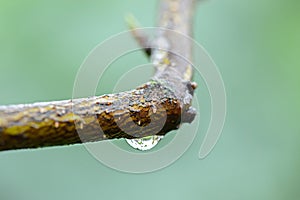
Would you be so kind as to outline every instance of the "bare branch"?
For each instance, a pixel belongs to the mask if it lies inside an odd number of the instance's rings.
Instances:
[[[189,40],[178,41],[178,37],[176,37],[168,30],[173,30],[186,35],[191,35],[192,25],[192,15],[195,5],[195,0],[161,0],[159,7],[159,26],[167,29],[158,32],[152,44],[157,48],[153,48],[151,52],[151,60],[156,68],[156,72],[152,80],[141,86],[133,90],[116,94],[104,95],[99,97],[95,97],[61,101],[20,105],[0,106],[0,150],[4,150],[26,148],[33,148],[47,146],[65,145],[77,143],[96,141],[119,138],[139,138],[155,134],[163,135],[172,130],[177,129],[182,122],[192,122],[195,116],[195,111],[191,106],[192,97],[195,87],[195,83],[191,83],[192,75],[192,68],[188,62],[180,57],[179,55],[189,59],[191,58],[192,47]],[[166,114],[166,122],[162,128],[157,134],[154,130],[162,119],[164,111]],[[138,129],[129,122],[133,122],[137,125],[145,128],[143,132],[138,131]],[[79,136],[77,132],[78,129],[84,129],[84,134]],[[121,127],[126,127],[126,133]],[[99,134],[99,126],[102,130]],[[146,126],[151,122],[151,126]]]
[[[125,19],[126,19],[127,24],[129,28],[130,29],[133,36],[140,46],[144,48],[144,51],[147,56],[150,56],[151,54],[151,48],[148,47],[149,45],[150,40],[146,33],[141,29],[139,24],[137,20],[132,14],[128,14]]]

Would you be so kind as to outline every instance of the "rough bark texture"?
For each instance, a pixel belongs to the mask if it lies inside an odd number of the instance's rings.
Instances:
[[[179,128],[180,123],[193,121],[195,112],[191,105],[192,98],[195,84],[190,82],[192,75],[192,68],[188,62],[180,57],[191,58],[192,47],[188,40],[178,40],[178,36],[169,30],[173,30],[186,35],[191,35],[192,16],[194,7],[194,0],[161,0],[159,8],[159,26],[167,28],[158,32],[156,38],[151,42],[155,44],[156,48],[151,48],[151,60],[157,71],[151,81],[133,90],[116,94],[105,95],[97,97],[21,105],[0,106],[0,150],[41,147],[46,146],[64,145],[78,143],[96,141],[119,138],[139,138],[155,134],[159,135],[163,135],[172,130]]]

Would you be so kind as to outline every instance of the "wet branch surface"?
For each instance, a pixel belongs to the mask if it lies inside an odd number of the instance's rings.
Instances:
[[[159,30],[153,41],[147,41],[157,48],[150,49],[145,47],[145,51],[150,55],[151,61],[156,69],[156,73],[151,80],[133,90],[119,93],[79,99],[18,105],[0,106],[0,150],[8,150],[63,145],[120,138],[139,138],[152,135],[164,135],[172,130],[178,129],[181,123],[188,122],[192,122],[196,114],[195,110],[191,106],[192,98],[196,84],[191,82],[192,76],[192,68],[188,62],[180,57],[191,58],[192,47],[188,39],[178,40],[178,36],[169,30],[191,36],[193,11],[195,6],[195,0],[161,0],[159,6],[158,16],[159,14],[158,26],[166,29]],[[137,39],[141,32],[133,31]]]

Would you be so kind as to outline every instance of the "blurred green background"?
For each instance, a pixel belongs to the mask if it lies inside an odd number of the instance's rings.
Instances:
[[[200,132],[192,145],[184,155],[172,165],[157,172],[139,175],[122,173],[111,169],[101,164],[90,155],[82,145],[21,151],[0,152],[0,200],[97,199],[235,199],[273,199],[300,199],[300,128],[299,124],[300,104],[300,63],[299,59],[300,47],[300,2],[295,0],[282,1],[278,0],[207,0],[199,2],[195,23],[195,39],[205,47],[219,67],[225,83],[228,101],[228,113],[223,133],[213,152],[204,160],[198,160],[198,152],[203,136]],[[108,1],[34,0],[0,0],[0,104],[4,105],[8,104],[27,103],[71,98],[76,73],[84,59],[96,45],[110,36],[125,30],[124,15],[129,12],[133,13],[144,26],[154,26],[156,17],[156,1],[135,0],[121,1],[112,0]],[[128,58],[132,65],[146,61],[142,53]],[[204,86],[199,86],[197,93],[200,102]],[[107,80],[109,85],[117,81],[117,77]],[[208,100],[202,100],[203,110]],[[204,114],[203,121],[210,117]],[[98,92],[110,92],[103,89]]]

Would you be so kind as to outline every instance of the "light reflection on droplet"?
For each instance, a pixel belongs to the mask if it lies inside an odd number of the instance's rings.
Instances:
[[[156,146],[158,143],[163,137],[164,136],[159,136],[155,135],[153,136],[148,136],[143,138],[135,139],[126,139],[126,142],[132,147],[139,150],[144,151],[149,150]]]

